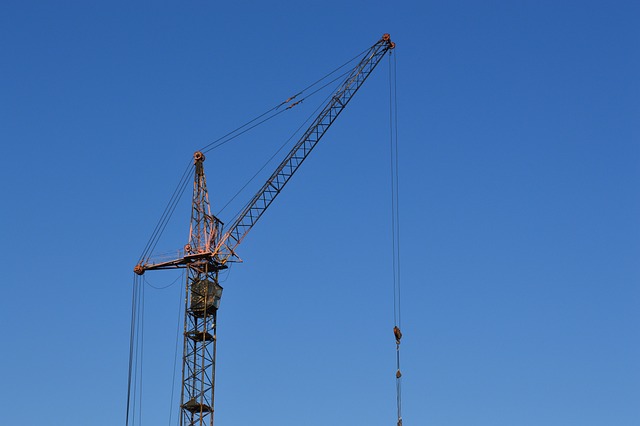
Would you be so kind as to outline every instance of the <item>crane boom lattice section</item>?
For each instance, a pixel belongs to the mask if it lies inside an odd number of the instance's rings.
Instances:
[[[304,161],[370,74],[387,52],[395,46],[390,40],[389,34],[385,34],[382,39],[370,48],[359,63],[350,73],[330,100],[311,125],[262,187],[244,209],[222,238],[214,251],[219,262],[223,264],[235,257],[235,249],[277,196],[299,167]]]

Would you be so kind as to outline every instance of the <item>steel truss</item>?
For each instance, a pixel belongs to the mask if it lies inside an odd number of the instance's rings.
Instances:
[[[348,75],[311,125],[262,187],[223,235],[222,222],[211,213],[203,165],[205,155],[198,151],[194,154],[195,174],[189,242],[185,245],[183,255],[173,260],[151,263],[147,257],[134,267],[134,273],[141,275],[148,270],[187,268],[185,304],[184,337],[180,426],[213,426],[216,347],[216,320],[222,289],[218,282],[218,272],[227,267],[226,263],[238,260],[235,249],[273,201],[385,55],[396,46],[385,33],[382,38],[371,47]]]
[[[187,266],[187,276],[185,302],[184,347],[182,369],[181,415],[180,426],[193,426],[213,425],[214,395],[217,311],[219,299],[215,292],[218,287],[218,270],[208,270],[211,265],[204,261],[202,266],[193,264]]]

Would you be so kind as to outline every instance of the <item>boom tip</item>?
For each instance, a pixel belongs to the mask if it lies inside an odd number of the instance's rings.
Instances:
[[[382,35],[382,40],[388,43],[390,49],[394,49],[395,47],[395,43],[391,41],[389,32]]]

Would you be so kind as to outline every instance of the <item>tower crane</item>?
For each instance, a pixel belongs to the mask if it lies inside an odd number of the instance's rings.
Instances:
[[[388,34],[384,34],[364,55],[360,61],[349,73],[312,123],[280,164],[229,227],[225,230],[222,223],[211,211],[204,169],[205,154],[197,150],[193,157],[195,168],[189,239],[178,257],[170,261],[156,262],[145,259],[135,266],[134,272],[142,276],[146,271],[181,268],[186,269],[186,290],[184,320],[184,334],[182,364],[182,387],[180,405],[180,426],[213,426],[217,314],[223,289],[218,282],[218,273],[228,267],[228,263],[241,260],[236,253],[237,247],[275,199],[384,56],[395,47]]]

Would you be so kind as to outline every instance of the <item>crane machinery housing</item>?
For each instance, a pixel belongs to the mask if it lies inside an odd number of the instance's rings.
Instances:
[[[218,281],[219,272],[228,267],[228,263],[239,260],[236,249],[281,191],[384,56],[396,47],[387,33],[368,49],[356,66],[351,70],[321,111],[279,165],[230,226],[224,229],[223,224],[211,211],[204,169],[205,155],[200,151],[194,152],[193,163],[195,167],[189,238],[187,243],[174,260],[156,262],[146,255],[134,268],[135,275],[143,275],[146,271],[181,268],[186,269],[186,285],[182,365],[182,386],[180,402],[180,426],[213,426],[215,377],[217,314],[223,290]]]

